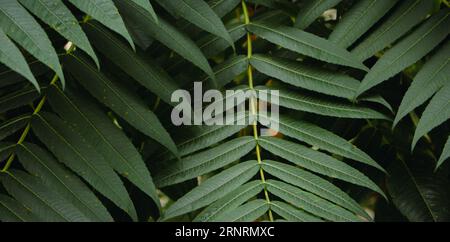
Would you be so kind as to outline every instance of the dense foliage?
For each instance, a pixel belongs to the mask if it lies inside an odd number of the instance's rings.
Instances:
[[[0,0],[0,7],[0,159],[0,221],[324,221],[450,221],[449,159],[450,80],[449,3],[445,0],[93,0]],[[258,129],[272,116],[258,113],[255,99],[248,100],[250,114],[258,116],[252,125],[174,126],[170,118],[172,108],[171,95],[177,89],[192,90],[194,81],[202,81],[204,87],[226,90],[279,90],[280,109],[279,132],[272,136],[262,136]]]

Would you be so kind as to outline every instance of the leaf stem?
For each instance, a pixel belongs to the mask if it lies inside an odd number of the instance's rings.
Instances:
[[[25,140],[31,128],[31,125],[30,121],[29,121],[16,144],[17,147],[17,145],[21,145]],[[6,173],[14,160],[16,155],[14,151],[10,154],[10,155],[5,165],[0,171],[0,173]],[[43,107],[46,101],[48,95],[44,95],[41,99],[30,117],[30,118],[34,115],[38,114]],[[57,74],[55,73],[50,83],[50,85],[55,85],[56,83],[59,78]],[[74,44],[73,43],[67,51],[66,54],[70,54],[75,48]]]
[[[253,130],[254,138],[256,142],[256,151],[257,161],[260,166],[260,170],[259,171],[261,180],[264,185],[264,192],[265,198],[268,204],[271,203],[267,189],[265,185],[266,182],[264,172],[261,166],[262,161],[260,148],[258,143],[257,120],[254,120],[252,126]],[[252,68],[251,64],[248,64],[247,71],[249,89],[254,90],[253,81],[253,75]],[[252,56],[252,43],[251,34],[247,31],[247,57],[249,60]],[[242,7],[244,14],[244,20],[246,25],[250,24],[250,20],[247,7],[245,0],[241,0]],[[252,116],[256,117],[257,114],[256,101],[253,95],[250,99],[250,105]],[[268,213],[270,221],[273,221],[273,217],[271,209],[269,207]]]

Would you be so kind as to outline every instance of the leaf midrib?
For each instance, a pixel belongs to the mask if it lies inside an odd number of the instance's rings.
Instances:
[[[294,157],[298,157],[302,159],[308,160],[313,163],[323,168],[330,169],[336,171],[340,173],[348,176],[366,185],[367,186],[371,186],[359,178],[345,172],[335,167],[329,167],[323,164],[319,163],[315,160],[311,158],[303,156],[300,154],[295,153],[289,150],[284,148],[284,147],[272,142],[269,140],[265,139],[264,141],[269,143],[274,146],[286,152],[294,155]],[[336,178],[341,179],[343,178],[336,177]]]

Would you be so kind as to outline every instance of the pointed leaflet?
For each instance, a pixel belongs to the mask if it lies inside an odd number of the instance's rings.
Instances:
[[[385,195],[381,189],[367,177],[362,173],[345,163],[334,158],[299,144],[273,137],[261,137],[259,140],[259,144],[266,150],[291,162],[314,172],[361,186],[365,187],[377,192],[385,197]]]
[[[171,96],[174,91],[178,89],[171,77],[156,63],[135,53],[106,29],[101,26],[97,23],[88,23],[85,28],[85,30],[96,48],[110,60],[118,66],[125,72],[145,87],[161,98],[165,102],[172,105]]]
[[[221,38],[214,35],[206,35],[195,42],[199,47],[205,56],[205,57],[209,58],[213,57],[217,55],[229,47],[227,42]],[[241,22],[236,23],[232,22],[226,26],[234,42],[238,41],[238,40],[244,36],[247,32],[245,23]],[[258,17],[258,19],[267,19],[271,18],[271,23],[278,22],[283,20],[288,19],[286,15],[282,15],[279,11],[271,11]],[[181,63],[183,63],[183,60],[178,60],[175,64],[170,66],[169,70],[175,69],[176,66],[180,66]],[[218,65],[224,64],[223,62]],[[245,56],[246,60],[248,58]]]
[[[40,96],[39,95],[39,94],[35,87],[25,87],[18,90],[14,92],[1,97],[0,98],[0,112],[4,112],[23,106],[27,105],[31,103]]]
[[[155,22],[158,23],[158,18],[152,6],[149,1],[150,0],[130,0],[133,2],[137,5],[146,10],[146,12],[150,14]]]
[[[267,180],[267,188],[269,192],[298,207],[305,211],[325,219],[338,222],[361,221],[358,217],[346,210],[333,204],[314,195],[286,183],[278,181],[272,180]]]
[[[40,220],[48,222],[67,222],[71,221],[86,222],[91,221],[86,217],[80,211],[69,202],[54,191],[46,186],[42,182],[38,177],[30,175],[20,170],[9,170],[8,172],[0,173],[0,180],[7,191],[10,194],[17,200],[32,211]]]
[[[0,73],[0,80],[2,80],[0,83],[0,88],[7,87],[5,86],[10,86],[24,82],[26,80],[25,77],[24,77],[13,70],[6,67],[2,67]],[[25,57],[25,61],[29,62],[28,63],[28,65],[32,73],[37,76],[43,75],[49,71],[48,67],[43,64],[37,60],[32,58],[31,58],[27,61],[27,57]],[[28,57],[30,57],[31,56],[29,54]]]
[[[201,0],[159,0],[158,2],[165,8],[170,12],[173,12],[178,15],[200,28],[206,31],[222,38],[227,41],[229,45],[234,47],[234,43],[229,34],[222,21],[216,13],[212,10],[208,4]]]
[[[145,103],[141,100],[124,85],[108,78],[96,69],[84,58],[80,55],[76,55],[72,54],[63,60],[68,69],[87,90],[96,98],[115,112],[134,127],[163,145],[176,155],[177,153],[177,148],[169,135],[160,122],[155,114],[147,107]]]
[[[69,2],[76,6],[76,7],[95,19],[110,29],[119,34],[126,39],[133,49],[135,49],[135,46],[121,17],[119,13],[112,0],[97,0],[93,1],[77,0],[69,0]]]
[[[421,69],[416,75],[403,98],[394,121],[393,126],[395,127],[398,122],[405,116],[428,99],[445,84],[450,82],[450,59],[449,55],[450,51],[450,41],[447,41],[442,48],[436,51],[436,53]]]
[[[92,145],[86,143],[84,139],[65,122],[53,114],[46,113],[35,115],[32,120],[32,130],[57,158],[67,166],[83,178],[98,191],[113,202],[119,207],[125,211],[135,220],[137,216],[133,204],[121,180],[103,158]]]
[[[156,174],[155,181],[157,187],[163,187],[179,183],[196,177],[221,168],[240,158],[250,152],[256,145],[253,137],[247,136],[243,136],[232,140],[205,151],[186,157],[180,160],[173,160],[168,162],[169,164]]]
[[[414,136],[412,144],[412,148],[413,150],[418,140],[424,135],[430,131],[450,118],[450,83],[447,83],[446,86],[442,87],[435,95],[430,102],[424,111],[417,126]]]
[[[345,48],[347,48],[353,44],[360,37],[366,32],[380,19],[395,5],[398,0],[361,0],[356,3],[348,12],[346,12],[342,18],[338,23],[329,37],[329,40]]]
[[[73,42],[76,46],[85,51],[95,62],[98,68],[99,66],[99,62],[96,55],[89,42],[89,41],[78,23],[78,21],[72,14],[70,10],[66,7],[62,1],[46,0],[19,0],[19,2],[35,15],[68,40]]]
[[[3,31],[32,55],[55,71],[64,86],[65,85],[65,81],[58,57],[46,33],[31,15],[15,0],[2,0],[0,7],[0,21],[2,24]]]
[[[285,135],[296,139],[330,152],[372,166],[384,172],[386,171],[380,166],[368,155],[348,141],[329,131],[306,121],[295,119],[285,115],[279,115],[278,120],[277,119],[260,114],[258,116],[258,120],[264,123],[279,123],[279,131]]]
[[[257,161],[248,161],[236,165],[223,171],[220,173],[209,178],[182,197],[169,207],[163,216],[165,220],[196,210],[209,204],[223,197],[236,189],[255,175],[259,170],[259,166]]]
[[[324,221],[314,216],[304,212],[290,205],[283,202],[276,201],[272,201],[271,204],[271,210],[287,220],[291,222],[319,222]]]
[[[327,116],[346,118],[373,119],[385,119],[389,120],[389,118],[385,115],[369,108],[352,104],[351,103],[327,99],[315,96],[310,94],[297,91],[289,90],[286,88],[276,88],[279,92],[279,105],[288,108],[317,114]],[[271,90],[264,86],[256,86],[255,90]],[[260,99],[266,101],[271,101],[271,98],[264,99],[265,97],[261,96]],[[277,94],[270,93],[270,95],[275,95]]]
[[[368,102],[379,104],[383,106],[389,110],[390,112],[394,114],[395,113],[391,105],[380,95],[374,94],[376,95],[371,95],[363,97],[362,97],[358,99],[359,101]]]
[[[53,109],[64,119],[71,123],[76,130],[103,155],[110,166],[120,173],[153,199],[159,205],[159,200],[157,196],[155,187],[149,172],[141,156],[126,135],[114,125],[112,121],[95,103],[90,97],[78,95],[68,90],[64,92],[55,86],[49,89],[48,95],[49,101]]]
[[[351,52],[361,60],[365,60],[395,41],[424,19],[431,11],[435,3],[434,1],[426,0],[406,0],[400,2],[398,7],[395,7],[394,13],[388,16],[386,20],[363,40],[359,45],[354,48]]]
[[[231,125],[213,125],[191,126],[185,126],[180,130],[176,130],[175,132],[180,139],[177,143],[178,150],[180,156],[184,156],[200,150],[207,147],[211,146],[235,134],[247,126],[245,125],[238,125],[239,122],[248,118],[248,115],[241,117],[237,117],[235,124]],[[176,158],[173,156],[169,156],[167,153],[163,153],[157,157],[172,158]]]
[[[245,204],[222,215],[217,218],[217,221],[222,222],[252,222],[256,220],[263,215],[269,210],[270,206],[265,200],[260,199],[256,199]]]
[[[144,23],[148,26],[145,30],[148,34],[166,46],[179,54],[184,58],[188,60],[198,67],[213,78],[214,76],[211,68],[207,60],[198,47],[191,39],[171,25],[163,19],[159,19],[158,23],[155,23],[153,19],[146,12],[146,11],[130,1],[116,1],[117,4],[121,13],[134,21]]]
[[[38,91],[40,89],[39,85],[37,81],[33,75],[25,59],[20,51],[14,44],[6,35],[0,27],[0,63],[2,63],[13,70],[21,75],[30,81],[35,87]]]
[[[361,62],[348,51],[332,42],[312,34],[292,27],[284,26],[277,26],[261,22],[252,22],[246,27],[249,31],[266,40],[282,47],[313,58],[338,65],[348,66],[363,70],[369,70]]]
[[[448,189],[450,185],[447,177],[445,173],[433,173],[433,168],[431,163],[425,164],[418,164],[416,160],[408,160],[408,166],[403,160],[395,160],[388,170],[390,175],[387,179],[386,184],[393,203],[402,214],[407,217],[409,221],[416,222],[430,222],[449,221],[450,217],[450,194]]]
[[[307,27],[315,21],[318,17],[322,15],[324,11],[331,8],[343,0],[309,0],[311,1],[307,1],[305,5],[300,8],[300,12],[298,14],[296,18],[296,21],[294,25],[296,28],[303,29],[307,28]]]
[[[8,196],[0,194],[0,220],[3,222],[37,222],[40,220],[35,215],[31,213],[31,211],[26,208],[21,204],[19,202]]]
[[[425,55],[430,51],[444,39],[445,39],[450,32],[449,26],[450,24],[450,9],[446,8],[431,17],[423,24],[413,32],[385,53],[370,70],[363,80],[357,92],[358,95],[377,85],[393,76],[405,68],[414,63]]]
[[[245,184],[236,189],[222,198],[213,203],[203,210],[194,220],[194,222],[210,222],[217,221],[216,219],[234,209],[238,207],[243,203],[255,196],[263,190],[264,184],[260,181],[256,180]]]
[[[26,126],[29,121],[30,117],[29,115],[23,115],[8,120],[0,124],[0,140],[2,140],[12,134],[16,132]]]
[[[446,143],[441,154],[437,163],[436,169],[440,167],[444,162],[444,161],[450,157],[450,135],[447,139]]]
[[[300,188],[330,201],[354,213],[370,219],[366,212],[362,209],[360,205],[344,192],[336,186],[322,178],[297,167],[279,162],[269,160],[265,160],[262,164],[264,171],[280,179],[281,180],[296,186]]]
[[[333,71],[328,71],[322,68],[317,68],[305,65],[299,62],[277,57],[257,54],[251,56],[250,61],[251,65],[256,68],[259,72],[278,79],[289,84],[309,90],[330,95],[347,98],[352,98],[360,83],[359,81],[349,76]]]
[[[100,222],[105,221],[112,221],[112,218],[106,209],[90,189],[77,176],[70,172],[57,161],[48,152],[33,144],[25,143],[20,145],[19,145],[16,152],[20,162],[30,174],[38,176],[48,188],[57,193],[80,211],[88,218],[92,221],[96,221]]]

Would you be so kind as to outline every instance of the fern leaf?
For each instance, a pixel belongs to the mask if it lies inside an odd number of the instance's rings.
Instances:
[[[0,63],[2,63],[27,79],[32,83],[37,90],[40,90],[39,84],[33,75],[25,59],[20,51],[14,44],[6,35],[0,27]]]
[[[97,0],[93,1],[77,0],[70,0],[68,1],[79,9],[98,21],[110,29],[119,34],[126,39],[131,47],[135,50],[135,46],[122,18],[112,0]]]
[[[216,175],[209,178],[205,181],[178,200],[168,208],[164,215],[164,220],[178,216],[195,210],[205,206],[219,199],[236,189],[254,176],[259,170],[259,166],[257,161],[248,161],[236,165],[223,171]]]
[[[268,191],[301,209],[305,211],[313,214],[322,218],[332,221],[341,222],[360,221],[360,219],[348,211],[335,205],[312,194],[301,190],[293,186],[286,183],[274,180],[267,180],[267,187]]]
[[[425,0],[406,0],[400,2],[398,7],[395,7],[395,11],[378,27],[372,32],[359,44],[351,52],[362,60],[366,60],[373,55],[398,39],[423,20],[432,10],[434,5],[433,1]]]
[[[380,58],[363,80],[357,92],[357,96],[396,74],[405,68],[414,63],[425,55],[430,51],[444,39],[445,39],[450,32],[449,28],[446,27],[450,25],[449,9],[443,9],[429,19],[411,34],[397,44]]]
[[[107,117],[99,107],[95,105],[93,100],[86,96],[78,95],[68,90],[65,93],[56,86],[51,88],[48,93],[49,101],[52,107],[62,118],[66,120],[92,145],[103,155],[110,166],[129,180],[155,201],[159,206],[159,199],[156,193],[156,189],[146,166],[140,155],[133,145],[123,132],[115,126],[111,120]]]
[[[218,218],[217,221],[221,222],[225,221],[230,222],[252,222],[254,221],[263,215],[269,210],[270,206],[265,200],[260,199],[256,199],[245,204],[233,210],[232,210]]]
[[[301,120],[297,120],[285,115],[279,115],[278,119],[279,129],[280,132],[288,136],[330,152],[372,166],[384,172],[386,171],[374,161],[371,157],[346,140],[338,136],[327,130],[305,121]],[[258,115],[258,120],[268,122],[278,122],[274,118],[270,118],[261,114]]]
[[[184,158],[171,163],[166,167],[162,168],[155,178],[155,184],[159,187],[163,187],[179,183],[196,177],[223,167],[240,158],[248,153],[255,148],[255,141],[253,137],[243,136],[232,140],[205,151]]]
[[[93,146],[86,143],[81,136],[62,120],[54,115],[44,113],[34,116],[32,120],[33,131],[45,144],[54,155],[62,162],[82,177],[98,191],[130,215],[133,219],[137,219],[135,208],[121,180],[114,172],[101,155],[95,150]]]
[[[426,63],[415,77],[411,85],[403,98],[394,121],[393,126],[395,127],[401,119],[413,110],[422,104],[428,99],[446,83],[449,83],[450,79],[450,59],[448,55],[450,52],[450,41],[447,41],[445,45],[437,51],[435,55]]]
[[[29,173],[39,177],[46,186],[53,191],[57,192],[60,196],[64,198],[83,213],[88,218],[92,221],[112,221],[112,217],[98,199],[86,185],[76,176],[67,170],[49,154],[34,144],[25,143],[17,147],[17,154],[21,163]]]
[[[122,84],[107,78],[105,75],[94,68],[80,55],[72,55],[64,59],[65,63],[68,67],[69,70],[86,89],[96,98],[114,111],[133,126],[151,138],[152,138],[163,145],[176,155],[177,153],[177,148],[171,138],[158,119],[156,115],[147,108],[145,103],[136,96]]]
[[[67,222],[71,221],[86,222],[91,221],[75,207],[52,190],[45,186],[39,178],[34,176],[29,175],[22,171],[18,170],[10,170],[6,173],[0,173],[0,180],[7,191],[17,200],[25,206],[29,208],[36,217],[43,221],[52,222]]]
[[[294,222],[320,222],[324,221],[320,219],[290,205],[283,202],[277,201],[272,201],[271,204],[271,209],[276,213],[287,220],[287,221]]]
[[[270,160],[265,160],[262,164],[263,170],[283,181],[291,184],[332,202],[356,214],[364,217],[370,219],[366,212],[362,209],[360,205],[344,192],[331,183],[320,177],[294,166]]]
[[[189,127],[178,132],[180,140],[177,144],[180,156],[184,156],[200,150],[207,147],[211,146],[235,134],[242,129],[246,127],[245,125],[237,125],[241,120],[248,121],[248,115],[241,117],[237,117],[234,125],[228,125],[196,126]],[[168,156],[165,152],[160,156],[166,158],[176,158],[173,156]]]
[[[396,4],[397,0],[361,0],[354,5],[342,18],[342,20],[338,23],[333,31],[329,36],[329,40],[347,49],[350,46],[369,29],[392,8]]]
[[[313,58],[338,65],[348,66],[367,71],[368,69],[354,56],[348,51],[332,42],[307,32],[294,28],[286,26],[276,26],[260,22],[253,22],[246,27],[251,32],[268,41],[281,46],[282,47]]]
[[[169,104],[172,104],[171,100],[171,96],[174,91],[178,89],[178,88],[170,76],[156,63],[135,53],[106,29],[95,23],[89,23],[85,29],[88,35],[96,48],[110,60],[118,66],[125,72],[132,77],[143,86],[158,96],[164,101]]]
[[[363,174],[354,168],[334,158],[296,143],[272,137],[261,137],[259,140],[259,144],[266,150],[274,154],[290,161],[295,164],[317,173],[365,187],[377,192],[385,197],[385,195],[379,187]]]
[[[383,114],[369,108],[357,106],[346,102],[342,102],[321,98],[310,94],[289,90],[286,88],[277,88],[279,91],[279,105],[288,108],[301,111],[313,113],[326,116],[361,119],[384,119],[389,120],[390,118]],[[268,90],[268,88],[264,86],[256,86],[255,90]],[[270,101],[270,99],[264,100],[265,97],[261,96],[260,99],[264,101]],[[276,95],[275,93],[270,95]]]
[[[64,88],[65,82],[63,73],[56,53],[46,33],[31,15],[15,0],[4,0],[0,6],[0,21],[3,31],[32,55],[55,71],[59,77]]]
[[[307,66],[298,62],[276,57],[267,56],[265,55],[256,54],[251,57],[250,62],[256,69],[262,73],[280,80],[292,85],[317,92],[340,97],[351,98],[356,91],[359,85],[359,81],[343,74],[329,71],[322,69]]]
[[[203,210],[194,220],[196,222],[208,222],[217,221],[217,218],[219,218],[230,211],[238,207],[242,204],[262,191],[264,185],[261,181],[255,181],[249,182],[241,186],[228,194],[222,198],[213,203]]]
[[[71,41],[78,47],[84,51],[94,60],[95,64],[99,67],[99,61],[86,36],[82,30],[76,18],[72,14],[62,1],[46,0],[19,0],[19,2],[31,12],[56,31],[60,34],[67,39]]]
[[[231,37],[220,18],[210,7],[208,4],[203,1],[195,0],[159,0],[158,3],[160,4],[170,12],[173,12],[187,20],[193,24],[206,31],[220,37],[228,42],[229,45],[234,47],[234,42]]]
[[[145,31],[151,36],[156,39],[164,45],[173,50],[208,74],[214,80],[214,76],[211,68],[208,62],[196,44],[184,34],[178,30],[169,23],[162,19],[159,19],[157,24],[146,12],[146,11],[130,1],[116,1],[122,14],[137,22],[142,22],[146,24]]]

